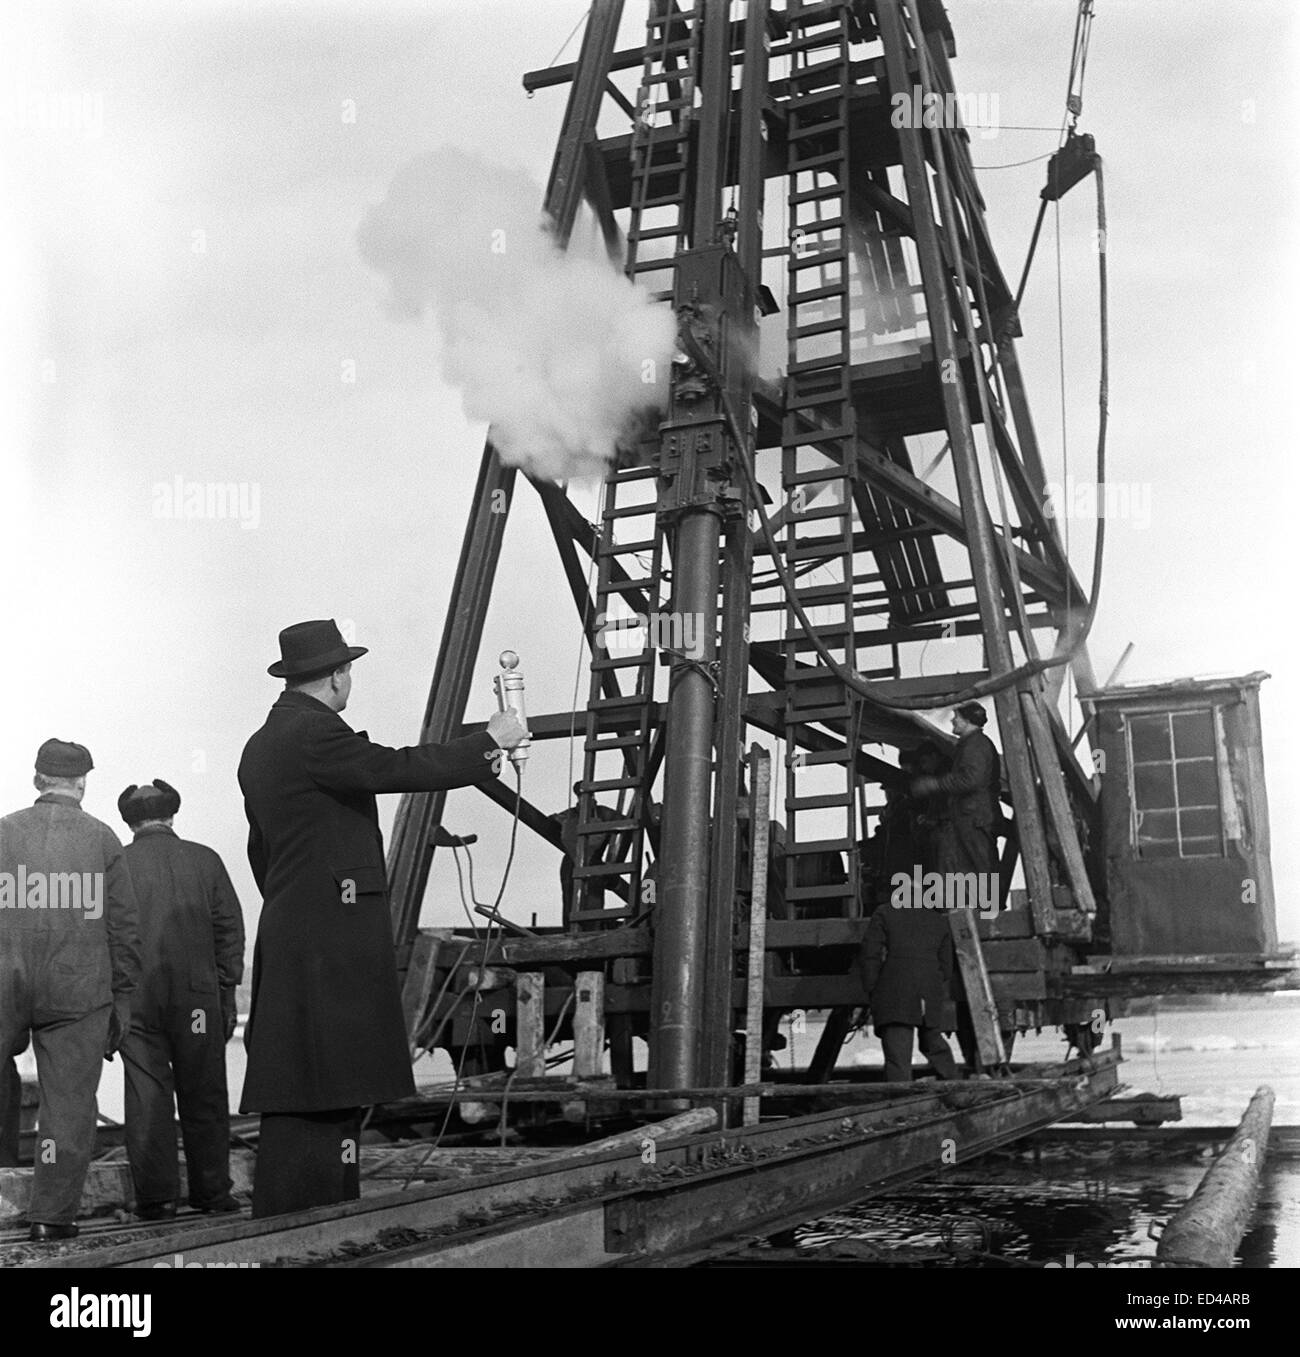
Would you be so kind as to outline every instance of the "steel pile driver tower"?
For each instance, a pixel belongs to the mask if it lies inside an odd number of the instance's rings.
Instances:
[[[538,940],[529,955],[602,970],[615,1074],[628,1080],[632,1029],[649,1039],[651,1089],[731,1084],[734,1031],[743,1024],[743,967],[736,966],[749,880],[744,756],[749,727],[784,740],[784,918],[772,921],[770,943],[788,957],[839,947],[837,974],[797,964],[766,982],[765,1009],[828,1008],[838,1015],[813,1063],[825,1078],[859,996],[842,960],[864,929],[857,854],[878,805],[867,793],[899,772],[864,746],[911,747],[936,733],[920,714],[970,690],[992,693],[1011,819],[1002,878],[1024,869],[1026,934],[1041,962],[1028,988],[995,987],[1003,1023],[1079,1020],[1076,1012],[1042,1006],[1043,957],[1091,938],[1097,906],[1081,839],[1096,797],[1057,710],[1064,666],[1035,670],[1033,660],[1067,649],[1081,688],[1094,687],[1079,637],[1089,606],[1046,502],[1045,473],[1016,354],[1016,303],[994,253],[960,120],[910,117],[915,108],[953,108],[952,33],[938,0],[750,1],[737,21],[728,0],[652,0],[641,47],[616,49],[622,0],[594,0],[577,62],[527,76],[529,90],[568,83],[570,93],[544,204],[565,244],[585,200],[629,276],[676,312],[683,341],[661,425],[606,475],[601,523],[589,525],[559,485],[536,483],[592,654],[587,709],[533,718],[535,740],[585,729],[578,857],[565,937]],[[445,741],[461,733],[488,606],[516,475],[487,443],[421,737]],[[422,967],[416,929],[444,797],[438,793],[404,797],[391,845],[390,886],[399,959],[409,978]],[[612,654],[596,631],[619,608],[641,616],[700,619],[699,647],[691,655],[650,628],[640,652]],[[982,638],[983,666],[971,673],[911,674],[917,646],[955,636]],[[957,495],[940,494],[918,470],[927,434],[946,439]],[[765,317],[786,339],[771,373],[759,361]],[[607,99],[631,124],[620,136],[596,132]],[[556,843],[554,823],[524,801],[522,823]],[[955,542],[969,567],[945,572],[938,546]],[[770,498],[771,538],[757,518],[761,498]],[[489,793],[513,808],[515,792],[504,782]],[[814,870],[836,854],[844,872]],[[580,552],[595,562],[594,594]]]

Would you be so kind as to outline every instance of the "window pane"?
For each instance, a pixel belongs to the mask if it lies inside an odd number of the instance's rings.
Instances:
[[[1143,860],[1170,858],[1176,858],[1180,856],[1178,843],[1174,842],[1139,842],[1139,858]]]
[[[1176,812],[1171,811],[1151,811],[1139,812],[1138,833],[1139,843],[1158,840],[1177,841]]]
[[[1134,794],[1138,809],[1157,809],[1174,807],[1174,787],[1171,767],[1167,764],[1152,764],[1133,768]]]
[[[1177,764],[1178,799],[1181,806],[1217,807],[1219,802],[1216,765],[1213,759]]]
[[[1180,830],[1184,840],[1204,838],[1212,838],[1218,845],[1221,835],[1220,811],[1214,809],[1185,811],[1180,815]]]
[[[1182,847],[1182,856],[1186,858],[1199,857],[1222,857],[1222,849],[1220,841],[1216,839],[1200,839],[1184,840]]]
[[[1133,758],[1135,763],[1170,759],[1170,747],[1167,716],[1161,714],[1152,716],[1141,716],[1130,718],[1130,728]]]
[[[1172,718],[1175,752],[1178,758],[1213,756],[1215,751],[1212,712],[1206,711],[1174,714]]]

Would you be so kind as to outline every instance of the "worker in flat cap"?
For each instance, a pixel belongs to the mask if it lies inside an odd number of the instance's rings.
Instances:
[[[27,1213],[32,1238],[41,1242],[69,1238],[77,1234],[76,1218],[94,1142],[96,1093],[103,1062],[119,1048],[129,1026],[131,996],[137,984],[140,963],[136,903],[121,844],[110,828],[80,809],[93,759],[84,746],[51,738],[39,747],[33,783],[40,794],[33,806],[0,818],[0,1054],[23,1050],[29,1035],[35,1049],[40,1096],[33,1188]]]
[[[493,713],[484,732],[441,743],[389,749],[352,730],[341,717],[352,691],[351,663],[368,651],[346,643],[332,619],[291,625],[280,633],[280,658],[266,671],[286,684],[263,725],[245,745],[238,771],[249,827],[249,860],[263,899],[254,954],[250,1017],[244,1034],[249,1060],[240,1110],[262,1114],[253,1196],[253,1216],[266,1216],[358,1197],[360,1109],[414,1094],[407,1034],[401,1008],[376,793],[438,791],[485,782],[497,776],[503,753],[526,739],[526,727],[510,712]]]
[[[182,798],[170,784],[158,778],[149,784],[128,786],[118,798],[118,810],[134,836],[124,852],[138,900],[142,975],[133,999],[131,1029],[122,1047],[125,1077],[125,1141],[135,1190],[136,1214],[147,1221],[174,1217],[180,1197],[174,1115],[179,1112],[190,1206],[206,1213],[238,1211],[229,1171],[229,1110],[225,1054],[236,1025],[236,988],[243,974],[244,926],[239,902],[221,858],[212,848],[178,837],[173,826]]]
[[[950,771],[939,776],[922,776],[911,783],[912,795],[923,796],[941,793],[947,797],[939,839],[940,872],[998,874],[997,831],[1001,821],[1000,804],[1001,767],[998,750],[983,730],[988,714],[979,702],[968,702],[953,709],[952,730],[957,737]]]

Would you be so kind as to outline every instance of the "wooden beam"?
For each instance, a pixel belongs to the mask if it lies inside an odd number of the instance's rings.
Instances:
[[[972,1021],[980,1063],[986,1067],[1002,1067],[1006,1062],[998,1020],[997,997],[982,955],[982,949],[973,911],[958,908],[949,912],[948,920]]]
[[[545,1075],[545,982],[542,972],[520,972],[516,977],[516,1072],[525,1079]]]
[[[604,973],[598,970],[580,971],[575,988],[574,1035],[574,1073],[577,1078],[595,1078],[602,1073],[605,1038],[604,1015]]]
[[[1044,970],[1044,948],[1036,938],[1019,939],[982,941],[982,947],[985,964],[990,974],[1002,972],[1036,972]]]
[[[551,844],[563,851],[560,829],[550,817],[525,799],[517,797],[516,792],[501,779],[477,784],[480,791],[491,800],[513,815],[518,804],[520,822]]]
[[[751,782],[750,819],[750,902],[746,972],[746,1008],[744,1052],[744,1078],[746,1083],[757,1083],[761,1074],[766,968],[767,885],[770,855],[771,785],[771,755],[756,743],[750,751]],[[742,1110],[744,1126],[756,1125],[759,1119],[758,1099],[746,1098]]]

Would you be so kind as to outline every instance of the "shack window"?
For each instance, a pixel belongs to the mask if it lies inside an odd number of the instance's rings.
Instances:
[[[1127,716],[1125,721],[1128,741],[1132,840],[1139,859],[1217,857],[1224,855],[1223,830],[1213,708]]]

